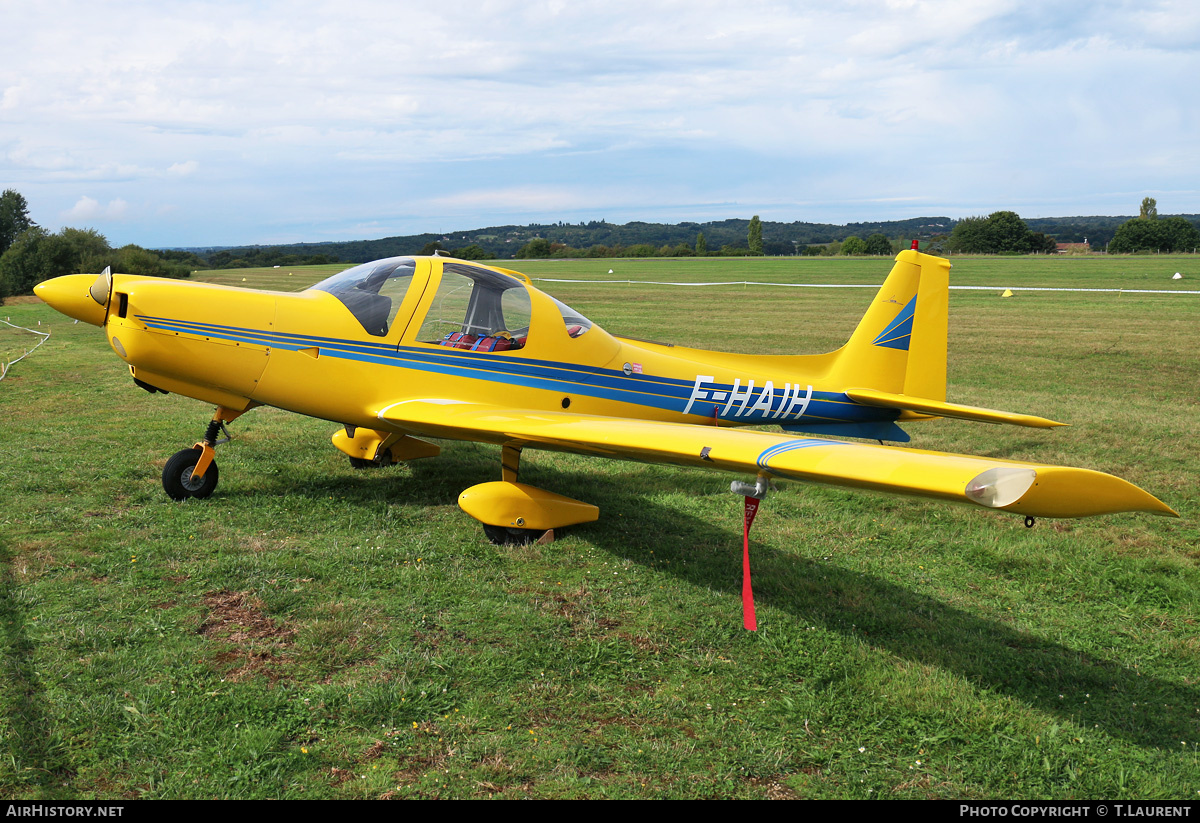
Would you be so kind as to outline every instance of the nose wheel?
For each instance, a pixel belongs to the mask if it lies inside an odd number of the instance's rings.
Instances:
[[[554,530],[526,529],[483,524],[484,533],[489,542],[495,545],[522,546],[533,543],[550,542],[554,539]]]
[[[177,452],[167,462],[162,473],[162,484],[165,492],[172,500],[181,501],[191,498],[203,499],[209,497],[217,486],[219,474],[214,458],[216,446],[229,441],[229,434],[224,422],[232,421],[242,413],[218,406],[208,426],[203,440],[191,448]],[[227,436],[220,440],[216,439],[221,431]]]
[[[218,484],[218,469],[216,463],[210,460],[209,466],[202,476],[196,476],[195,469],[203,452],[201,448],[192,448],[179,451],[170,458],[164,468],[162,478],[163,488],[171,499],[180,501],[192,498],[204,499],[212,494]]]

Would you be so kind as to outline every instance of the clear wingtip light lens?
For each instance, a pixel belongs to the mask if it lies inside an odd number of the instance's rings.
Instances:
[[[1008,467],[998,467],[983,472],[968,482],[965,491],[967,498],[972,501],[988,507],[1000,508],[1019,501],[1033,484],[1036,479],[1036,471],[1031,469]]]

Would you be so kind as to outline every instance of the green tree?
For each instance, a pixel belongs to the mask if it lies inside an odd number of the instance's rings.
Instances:
[[[445,249],[439,241],[432,241],[425,244],[419,252],[419,255],[424,256],[431,256],[437,251]]]
[[[698,232],[695,247],[697,257],[698,256],[703,256],[707,255],[707,243],[705,238],[703,232]]]
[[[535,238],[520,248],[516,254],[517,259],[548,258],[551,254],[551,244],[549,240],[544,238]]]
[[[973,217],[962,219],[955,225],[948,244],[951,251],[962,253],[1002,254],[1007,253],[1029,253],[1035,241],[1033,235],[1023,220],[1014,211],[997,211],[985,218]]]
[[[190,270],[186,264],[165,260],[155,253],[134,244],[130,244],[116,250],[116,260],[112,267],[114,272],[139,275],[180,279],[190,277]]]
[[[59,234],[50,234],[40,227],[34,226],[23,232],[0,257],[0,297],[32,293],[34,286],[45,280],[74,272],[76,260],[70,243]]]
[[[1025,253],[1029,251],[1029,239],[1031,233],[1024,221],[1013,211],[998,211],[989,216],[987,222],[987,234],[992,248],[990,253]]]
[[[59,233],[70,246],[75,258],[75,271],[83,273],[91,272],[98,273],[115,262],[113,252],[106,238],[95,229],[80,229],[65,227]]]
[[[949,250],[958,253],[964,253],[981,252],[988,243],[986,236],[986,218],[980,216],[963,218],[956,223],[946,244]]]
[[[1166,245],[1171,251],[1180,252],[1196,251],[1200,246],[1200,233],[1194,225],[1181,216],[1174,216],[1157,221],[1161,226]]]
[[[762,225],[759,216],[755,215],[750,219],[748,230],[748,247],[751,255],[761,256],[763,252]]]
[[[164,259],[183,264],[192,269],[209,268],[210,264],[194,252],[179,250],[161,250],[157,252]],[[318,265],[337,262],[337,258],[324,254],[317,254],[306,259],[305,264]]]
[[[873,255],[891,256],[893,253],[893,248],[890,240],[883,233],[874,233],[867,238],[865,242],[865,253]]]
[[[923,242],[923,251],[928,254],[943,255],[952,249],[950,247],[950,237],[946,234],[937,234]]]
[[[1107,249],[1113,253],[1160,252],[1166,253],[1191,251],[1200,246],[1200,231],[1183,217],[1176,216],[1159,219],[1134,218],[1119,226]]]
[[[452,255],[458,259],[469,260],[482,260],[491,259],[492,256],[484,249],[477,244],[472,244],[463,248],[453,250]]]
[[[1145,197],[1142,202],[1139,213],[1139,218],[1154,220],[1158,219],[1157,205],[1155,198]]]
[[[22,233],[36,225],[28,216],[28,207],[27,202],[23,196],[14,190],[8,188],[0,196],[0,256],[4,253],[16,240]]]
[[[1031,232],[1029,236],[1029,251],[1036,253],[1052,254],[1057,252],[1057,243],[1054,237],[1045,234],[1041,232]]]
[[[859,255],[867,253],[867,246],[865,241],[855,235],[851,235],[842,242],[841,254],[846,255]]]

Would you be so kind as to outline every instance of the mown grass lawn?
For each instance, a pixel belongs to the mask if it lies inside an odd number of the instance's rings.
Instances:
[[[212,410],[190,399],[141,392],[95,327],[72,323],[36,302],[2,307],[0,316],[53,337],[0,383],[0,795],[13,798],[404,797],[1200,798],[1200,400],[1200,296],[1020,291],[1020,286],[1196,289],[1200,264],[1189,257],[956,259],[951,282],[997,289],[951,293],[950,400],[1051,416],[1074,425],[1048,432],[944,421],[911,426],[915,446],[1088,466],[1122,475],[1174,506],[1181,520],[1135,515],[1023,525],[1019,516],[794,484],[768,497],[751,536],[760,631],[743,632],[740,619],[741,503],[721,474],[527,451],[521,480],[600,505],[602,518],[544,546],[494,547],[455,503],[462,488],[498,476],[497,449],[447,442],[440,458],[373,472],[354,472],[328,441],[333,425],[260,408],[233,423],[234,442],[220,449],[221,485],[211,500],[170,503],[158,483],[167,456],[197,440]],[[889,260],[518,261],[529,276],[594,282],[538,283],[611,331],[717,349],[783,353],[823,351],[843,343],[872,297],[871,290],[596,283],[596,279],[882,283]],[[212,273],[230,285],[299,289],[340,267]],[[9,359],[32,336],[0,326],[0,358]]]

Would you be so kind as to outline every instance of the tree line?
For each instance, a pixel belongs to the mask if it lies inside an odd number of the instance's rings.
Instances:
[[[495,259],[706,256],[892,254],[918,240],[921,249],[936,253],[981,253],[1014,254],[1053,252],[1056,242],[1080,242],[1087,239],[1093,249],[1102,250],[1130,218],[1103,216],[1022,219],[1012,211],[955,220],[948,217],[921,217],[898,221],[851,223],[842,225],[736,219],[700,223],[658,224],[635,221],[621,225],[600,221],[498,226],[440,235],[429,233],[372,240],[270,247],[271,254],[326,255],[332,260],[356,263],[393,256],[417,254],[434,247],[466,259]],[[251,247],[227,250],[232,259],[260,261],[268,247]],[[1200,215],[1185,215],[1170,219],[1171,225],[1200,225]]]
[[[951,229],[955,222],[947,217],[924,217],[904,220],[837,225],[800,222],[786,223],[759,220],[752,238],[751,226],[756,219],[733,218],[719,221],[662,224],[637,221],[619,225],[600,220],[582,222],[495,226],[445,234],[427,233],[359,241],[299,244],[275,247],[240,247],[221,250],[232,259],[259,261],[269,248],[275,254],[326,255],[332,260],[357,263],[386,257],[417,254],[434,247],[466,259],[527,259],[531,257],[589,257],[722,255],[727,256],[821,254],[838,253],[843,242],[853,236],[868,239],[876,233],[893,239],[891,246],[907,248],[912,238],[926,240]],[[214,263],[213,249],[189,249]]]
[[[11,188],[0,194],[0,297],[29,293],[38,282],[61,274],[100,271],[107,266],[122,273],[185,278],[194,270],[366,262],[387,257],[445,251],[461,259],[496,259],[725,256],[862,255],[890,256],[917,240],[922,251],[938,253],[1026,254],[1055,252],[1057,241],[1074,242],[1087,238],[1094,249],[1120,253],[1182,252],[1200,249],[1199,215],[1159,217],[1155,200],[1145,198],[1136,218],[1092,217],[1023,219],[1012,210],[955,220],[945,217],[922,217],[905,220],[841,225],[763,221],[758,217],[698,223],[656,224],[636,221],[621,225],[598,221],[493,227],[446,235],[424,234],[338,243],[153,250],[131,244],[115,249],[94,229],[64,228],[54,234],[36,225],[28,216],[28,203]]]
[[[1033,230],[1013,211],[997,211],[987,217],[970,217],[958,221],[940,248],[930,250],[964,253],[1007,254],[1054,253],[1058,242],[1054,237]],[[1200,249],[1200,232],[1193,223],[1181,215],[1159,219],[1156,201],[1148,197],[1142,201],[1138,217],[1122,222],[1112,234],[1106,249],[1110,254],[1194,252]],[[1091,247],[1096,248],[1102,244],[1098,242]]]
[[[52,234],[29,219],[27,200],[16,191],[9,189],[0,194],[0,298],[15,295],[30,294],[38,283],[57,276],[83,272],[99,272],[108,266],[115,272],[152,276],[182,278],[190,276],[191,269],[185,264],[165,258],[160,254],[133,244],[114,249],[100,233],[92,229],[64,228]]]
[[[840,241],[808,245],[798,248],[796,244],[764,241],[762,220],[756,214],[747,224],[746,245],[727,243],[711,251],[703,231],[698,231],[693,246],[686,243],[667,244],[657,247],[648,243],[629,245],[594,245],[587,248],[580,248],[538,237],[523,245],[514,255],[517,259],[560,258],[653,257],[727,256],[864,255],[892,255],[902,246],[903,240],[894,242],[883,233],[874,233],[864,240],[853,234]]]

